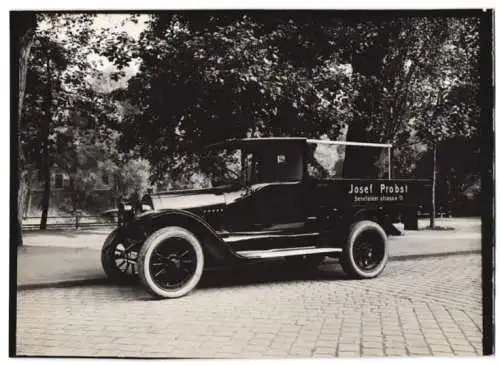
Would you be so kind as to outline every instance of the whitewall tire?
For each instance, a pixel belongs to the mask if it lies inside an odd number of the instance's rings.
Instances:
[[[363,220],[353,224],[349,233],[346,244],[343,249],[340,261],[343,269],[349,276],[360,279],[367,279],[376,277],[381,274],[388,262],[388,250],[387,235],[381,226],[376,222],[367,220]]]
[[[138,266],[138,271],[141,282],[149,293],[158,298],[177,298],[185,295],[194,289],[200,280],[202,275],[204,264],[204,257],[202,247],[196,236],[185,228],[174,226],[160,229],[154,233],[146,240],[139,253]]]

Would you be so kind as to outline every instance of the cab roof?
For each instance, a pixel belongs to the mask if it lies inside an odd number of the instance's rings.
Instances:
[[[231,139],[211,144],[205,147],[207,148],[228,147],[239,147],[245,145],[253,145],[276,144],[284,144],[282,143],[290,144],[305,144],[308,139],[301,137],[264,137],[262,138],[249,138]]]
[[[286,144],[304,144],[308,143],[313,144],[324,144],[371,147],[386,148],[391,148],[392,144],[371,143],[348,141],[335,141],[315,139],[310,139],[303,137],[261,137],[257,138],[249,138],[231,139],[211,144],[205,147],[208,148],[226,147],[233,148],[240,147],[244,145],[253,145]]]

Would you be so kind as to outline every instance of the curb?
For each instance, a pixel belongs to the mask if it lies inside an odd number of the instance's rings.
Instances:
[[[85,286],[94,286],[112,283],[107,278],[103,277],[101,278],[95,278],[81,279],[67,280],[48,282],[25,284],[17,285],[17,291],[42,289],[57,288],[67,288]],[[422,254],[393,256],[389,257],[389,261],[395,261],[397,262],[413,260],[419,260],[443,257],[456,256],[463,256],[467,255],[480,254],[482,250],[468,250],[466,251],[460,251],[441,253]]]
[[[103,277],[104,278],[73,279],[75,280],[65,280],[48,282],[34,283],[17,285],[17,291],[30,290],[40,289],[57,288],[66,288],[84,286],[89,286],[102,285],[110,282],[108,279]]]
[[[481,254],[481,250],[477,249],[478,250],[466,250],[462,251],[444,252],[439,253],[419,254],[408,255],[390,256],[388,261],[398,261],[417,260],[442,257],[455,256],[468,255],[477,254]]]

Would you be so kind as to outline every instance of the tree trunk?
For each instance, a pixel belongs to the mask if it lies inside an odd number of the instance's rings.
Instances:
[[[27,172],[26,178],[27,178],[26,184],[27,190],[26,194],[27,194],[25,198],[26,204],[24,208],[24,217],[26,217],[30,216],[31,212],[32,194],[32,171],[30,167]]]
[[[50,166],[48,160],[44,164],[43,178],[44,182],[44,188],[42,200],[42,214],[40,224],[40,230],[45,230],[47,227],[48,212],[50,200]],[[46,147],[44,149],[44,159],[45,157],[45,151]]]
[[[40,230],[45,230],[47,226],[47,222],[50,196],[50,184],[51,170],[50,172],[51,163],[49,153],[49,141],[51,117],[52,95],[52,89],[51,84],[52,78],[50,66],[50,58],[47,53],[47,91],[46,114],[46,124],[44,129],[43,138],[43,171],[44,189],[42,201],[42,214],[40,224]]]
[[[25,180],[24,167],[25,162],[21,146],[21,121],[26,84],[26,78],[30,54],[33,43],[36,24],[36,17],[34,13],[11,13],[11,29],[14,35],[13,37],[15,52],[15,57],[17,58],[18,86],[16,133],[17,163],[17,222],[16,226],[17,230],[17,246],[22,246],[22,222],[24,203]]]
[[[75,180],[75,177],[73,177],[73,182],[71,196],[72,205],[72,209],[73,213],[77,211],[78,207],[78,193]],[[74,174],[73,176],[75,176]]]
[[[24,212],[24,217],[29,217],[31,213],[32,196],[32,192],[31,187],[28,182],[27,192],[25,209]]]
[[[80,203],[79,190],[80,188],[78,180],[78,153],[77,148],[75,143],[74,143],[72,152],[73,156],[73,159],[74,163],[72,167],[72,196],[73,212],[75,213],[79,208]]]
[[[430,227],[431,229],[435,227],[436,207],[436,188],[437,166],[437,161],[436,157],[437,153],[437,143],[435,140],[433,143],[433,161],[432,168],[433,166],[432,181],[432,203],[431,201],[432,207],[430,217]]]
[[[390,46],[389,41],[397,36],[401,30],[401,25],[399,22],[381,24],[380,31],[376,39],[371,46],[359,52],[353,54],[351,62],[353,73],[363,76],[358,95],[353,102],[355,118],[349,124],[346,136],[346,141],[365,142],[382,142],[387,143],[393,136],[388,134],[389,130],[382,129],[374,123],[377,119],[382,117],[381,113],[384,109],[383,101],[383,85],[377,80],[383,80],[384,59]],[[343,169],[344,178],[373,178],[379,174],[375,163],[381,158],[381,149],[360,148],[356,146],[347,146]]]

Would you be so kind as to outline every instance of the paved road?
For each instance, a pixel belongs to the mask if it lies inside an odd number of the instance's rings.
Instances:
[[[110,356],[145,357],[272,357],[420,355],[476,355],[481,353],[481,255],[472,254],[410,261],[391,261],[385,271],[377,280],[347,281],[336,264],[326,265],[320,274],[293,273],[278,264],[205,274],[199,288],[186,297],[174,300],[152,300],[142,289],[134,287],[97,286],[19,291],[17,301],[17,354],[22,355]]]

